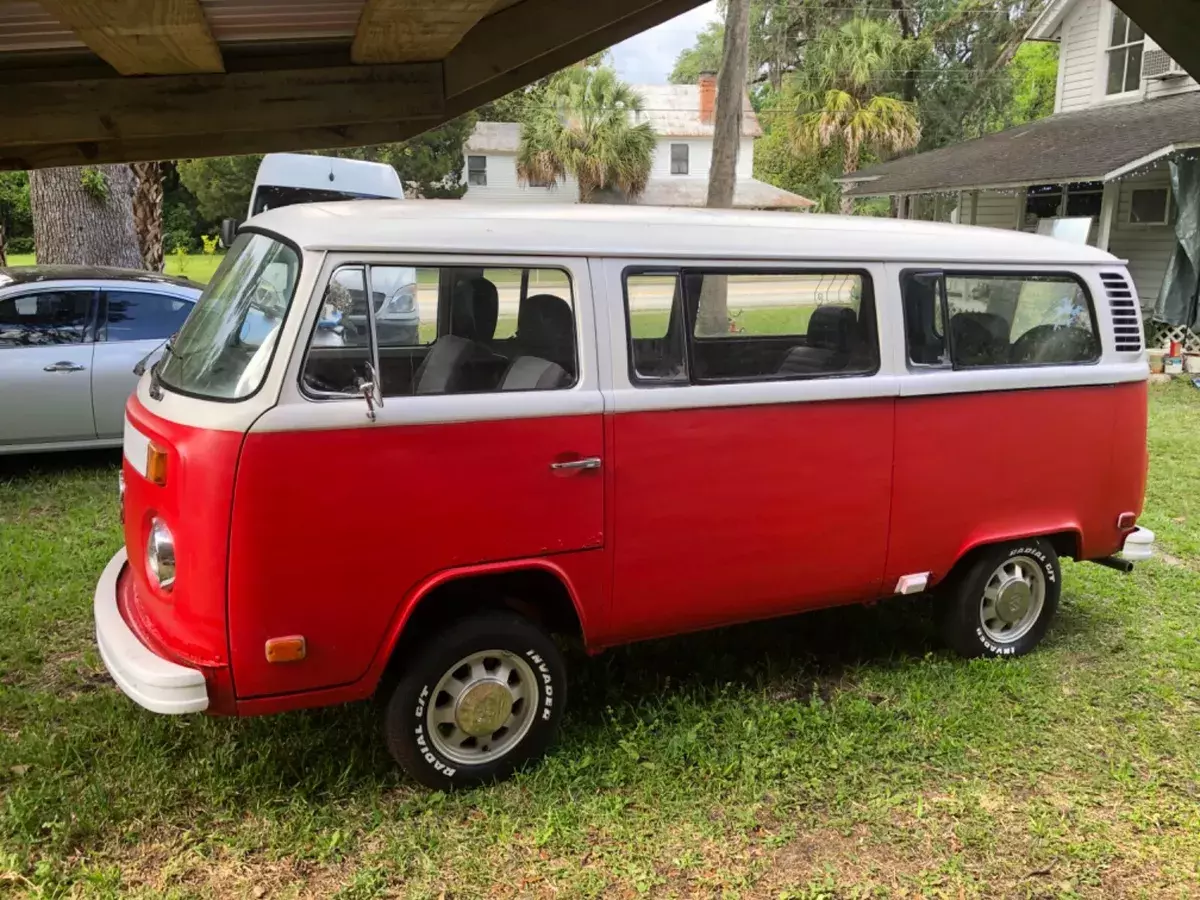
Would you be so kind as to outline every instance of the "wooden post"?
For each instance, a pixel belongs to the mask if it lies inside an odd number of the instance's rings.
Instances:
[[[974,190],[969,193],[969,217],[968,224],[973,225],[977,225],[979,193],[979,190]]]

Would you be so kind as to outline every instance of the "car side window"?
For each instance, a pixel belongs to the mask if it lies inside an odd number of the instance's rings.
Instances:
[[[40,291],[0,299],[0,348],[72,344],[83,343],[87,334],[95,292],[86,290],[63,290],[59,291]]]
[[[169,295],[137,291],[110,290],[104,293],[105,321],[100,333],[100,340],[111,342],[147,340],[164,340],[180,329],[194,305],[193,301]]]

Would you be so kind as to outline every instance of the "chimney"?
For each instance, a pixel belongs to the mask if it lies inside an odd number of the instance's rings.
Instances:
[[[714,120],[717,86],[717,75],[712,72],[701,72],[698,79],[699,93],[699,116],[702,124],[713,124]]]

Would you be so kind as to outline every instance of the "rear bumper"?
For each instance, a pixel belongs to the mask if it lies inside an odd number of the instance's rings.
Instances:
[[[1153,555],[1154,534],[1151,530],[1141,527],[1137,527],[1126,537],[1122,550],[1116,554],[1116,558],[1129,562],[1138,562],[1150,559]]]
[[[203,672],[165,659],[147,648],[129,627],[122,616],[117,603],[119,577],[127,561],[126,550],[120,549],[109,562],[100,577],[94,596],[94,611],[97,643],[102,660],[114,681],[127,696],[146,709],[163,714],[181,714],[205,711],[210,704]]]

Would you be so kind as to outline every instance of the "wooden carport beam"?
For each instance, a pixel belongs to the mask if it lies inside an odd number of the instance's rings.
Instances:
[[[366,0],[357,28],[351,50],[352,61],[359,64],[397,63],[436,60],[443,59],[495,4],[495,0]]]
[[[71,28],[88,47],[123,75],[170,75],[200,73],[218,73],[224,71],[222,55],[212,35],[199,0],[40,0],[42,6],[52,15]]]
[[[575,62],[699,5],[704,0],[521,0],[509,6],[502,0],[493,4],[498,11],[479,22],[445,58],[445,95],[454,113],[463,112]]]
[[[1200,79],[1200,4],[1194,0],[1115,0],[1116,4],[1164,50],[1194,78]]]

